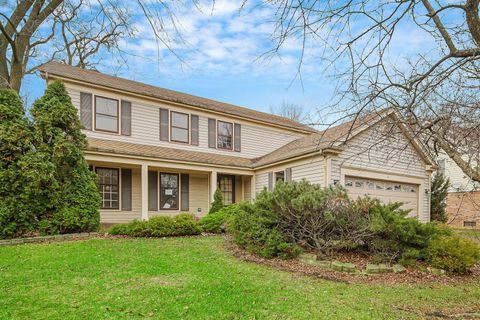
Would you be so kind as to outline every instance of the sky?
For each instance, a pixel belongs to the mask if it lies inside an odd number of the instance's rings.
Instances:
[[[105,73],[115,75],[153,85],[268,112],[285,101],[303,106],[307,114],[312,114],[326,105],[333,99],[335,84],[332,71],[321,57],[323,43],[309,43],[303,60],[301,78],[297,74],[300,61],[301,44],[298,40],[291,38],[285,43],[279,55],[269,56],[264,55],[276,44],[271,38],[273,25],[269,20],[272,13],[271,8],[261,7],[249,7],[239,12],[242,1],[230,0],[217,0],[214,7],[207,5],[200,8],[184,7],[175,8],[179,23],[178,27],[183,41],[172,41],[172,47],[175,54],[158,44],[144,16],[140,14],[135,15],[136,38],[121,41],[121,49],[126,52],[127,65],[120,66],[107,54],[103,54],[98,70]],[[413,52],[424,45],[428,39],[416,29],[406,29],[398,31],[401,43],[396,52]],[[45,85],[38,75],[25,77],[22,94],[27,97],[27,104],[42,94]]]

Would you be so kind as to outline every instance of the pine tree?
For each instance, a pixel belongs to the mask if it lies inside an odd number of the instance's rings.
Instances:
[[[57,81],[48,86],[44,95],[34,103],[31,112],[33,120],[35,137],[34,142],[37,152],[49,156],[49,162],[55,167],[54,176],[56,184],[50,191],[56,196],[49,202],[52,210],[42,217],[40,226],[42,233],[68,233],[97,230],[99,223],[99,208],[101,200],[96,184],[96,175],[90,171],[84,156],[84,150],[87,144],[86,138],[81,131],[81,124],[74,106],[63,84]]]
[[[448,193],[448,189],[450,186],[450,182],[448,178],[447,179],[441,174],[436,174],[432,182],[431,187],[431,220],[445,223],[448,219],[446,211],[446,200]]]
[[[45,197],[51,197],[47,187],[56,184],[52,179],[53,167],[49,162],[45,162],[42,153],[38,153],[33,147],[32,141],[33,137],[30,124],[25,115],[22,101],[13,90],[0,90],[0,97],[0,218],[0,238],[16,237],[37,231],[39,217],[45,210]]]
[[[216,212],[223,208],[224,206],[223,200],[223,196],[221,190],[218,188],[217,188],[214,194],[214,200],[211,205],[209,212],[209,214],[212,213]]]

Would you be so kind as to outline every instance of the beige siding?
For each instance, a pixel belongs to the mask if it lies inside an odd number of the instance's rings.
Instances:
[[[292,168],[292,181],[299,181],[303,179],[313,183],[324,185],[324,160],[323,156],[315,156],[315,157],[306,159],[302,159],[271,167],[267,168],[261,170],[256,173],[256,193],[258,193],[264,189],[268,187],[268,172],[276,172],[284,170],[288,168]]]
[[[319,184],[323,186],[324,184],[324,162],[323,158],[315,158],[315,160],[312,160],[307,163],[300,165],[294,166],[296,165],[291,165],[292,171],[292,181],[298,181],[304,179],[312,183]]]
[[[85,91],[117,99],[126,99],[132,101],[132,132],[131,136],[125,136],[109,133],[90,131],[84,131],[88,137],[149,145],[169,147],[195,151],[210,152],[232,156],[238,156],[250,158],[259,157],[271,152],[301,136],[301,134],[286,130],[278,129],[271,126],[256,124],[252,122],[235,120],[229,118],[189,109],[185,107],[171,106],[159,103],[155,104],[110,94],[106,92],[91,90],[85,90]],[[171,109],[172,110],[199,115],[199,146],[193,146],[188,144],[174,143],[159,141],[159,107]],[[210,148],[208,146],[208,117],[220,120],[239,123],[242,125],[241,134],[241,152],[235,152]],[[73,104],[79,109],[80,101],[80,87],[67,84],[67,89],[72,99]]]
[[[430,207],[431,201],[430,203],[431,191],[430,193],[431,187],[431,177],[429,176],[425,178],[423,189],[424,190],[420,189],[419,192],[424,195],[423,196],[423,211],[419,216],[419,220],[423,222],[429,222],[430,220]],[[428,194],[425,193],[425,189],[428,190]]]
[[[407,138],[402,133],[390,134],[382,134],[380,126],[378,125],[364,131],[347,143],[347,145],[339,157],[342,166],[352,166],[360,168],[383,170],[388,170],[389,172],[396,173],[414,175],[424,177],[426,168],[425,163]]]
[[[264,172],[266,173],[257,174],[255,180],[255,194],[257,194],[264,190],[266,188],[268,188],[268,172]]]
[[[202,216],[208,213],[209,189],[208,179],[208,175],[194,174],[190,175],[189,198],[189,206],[190,212],[198,216]],[[197,210],[200,209],[200,212]]]

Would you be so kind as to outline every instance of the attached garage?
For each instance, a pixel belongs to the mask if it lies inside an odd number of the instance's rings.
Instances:
[[[388,181],[369,179],[351,176],[345,176],[345,186],[350,196],[355,199],[367,195],[373,198],[377,198],[384,203],[400,202],[404,203],[401,209],[410,210],[409,216],[416,217],[418,212],[419,187],[418,185],[401,182]]]

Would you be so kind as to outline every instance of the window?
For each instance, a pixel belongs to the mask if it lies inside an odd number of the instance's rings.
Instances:
[[[189,115],[187,114],[171,111],[171,141],[173,141],[185,143],[189,143]]]
[[[353,180],[347,179],[345,183],[345,186],[348,187],[353,187]]]
[[[375,187],[375,185],[373,181],[367,181],[366,184],[367,188],[370,189],[374,189]]]
[[[464,227],[476,227],[476,221],[464,221]]]
[[[224,205],[229,205],[233,203],[234,203],[235,199],[234,190],[234,181],[235,177],[233,176],[219,176],[218,181],[219,187],[222,193],[222,194],[224,201]]]
[[[105,97],[95,96],[95,130],[110,132],[118,133],[118,100],[106,98]]]
[[[401,184],[394,184],[394,191],[401,191]]]
[[[217,124],[218,128],[217,129],[217,147],[221,149],[227,149],[231,150],[233,146],[232,141],[233,143],[233,124],[228,122],[218,121]]]
[[[99,178],[99,182],[98,186],[101,194],[102,200],[101,209],[119,209],[119,169],[101,168],[96,168],[96,172]]]
[[[364,184],[363,181],[355,181],[355,187],[358,188],[363,188]]]
[[[275,172],[275,183],[276,183],[280,181],[284,182],[285,180],[285,172],[283,171],[278,171],[280,172]]]
[[[178,209],[178,202],[179,176],[178,174],[166,173],[160,173],[160,209]]]
[[[379,190],[384,190],[384,183],[378,182],[375,184],[376,189]]]
[[[442,159],[438,160],[438,174],[440,174],[444,176],[445,176],[446,161],[445,159]]]

